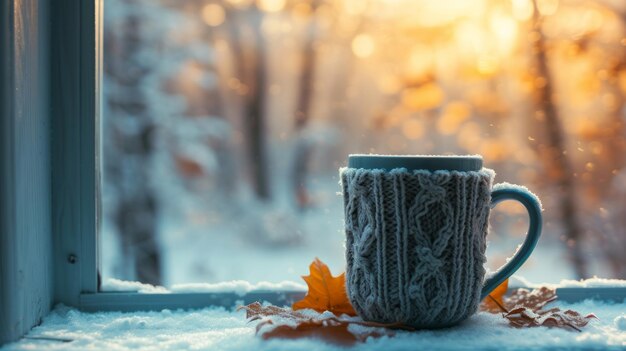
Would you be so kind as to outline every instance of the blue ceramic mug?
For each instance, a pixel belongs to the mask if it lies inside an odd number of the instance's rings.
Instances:
[[[366,320],[388,323],[402,323],[419,328],[433,328],[454,325],[477,311],[480,301],[515,272],[528,259],[540,236],[542,220],[540,203],[536,196],[523,187],[505,183],[492,186],[495,172],[482,166],[482,156],[415,156],[349,155],[348,166],[340,170],[344,202],[346,242],[346,283],[348,295],[358,314]],[[518,201],[527,209],[530,219],[528,232],[523,244],[507,263],[486,280],[484,266],[489,213],[496,204],[508,199]]]

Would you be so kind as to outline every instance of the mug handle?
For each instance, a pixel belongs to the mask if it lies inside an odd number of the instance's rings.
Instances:
[[[499,203],[505,200],[515,200],[521,203],[527,210],[529,217],[529,228],[524,242],[511,259],[488,279],[484,283],[481,293],[481,300],[488,296],[494,290],[520,268],[523,263],[527,260],[534,249],[539,239],[542,228],[542,223],[541,206],[538,199],[533,195],[527,191],[508,184],[495,185],[497,189],[492,191],[490,207],[493,208]]]

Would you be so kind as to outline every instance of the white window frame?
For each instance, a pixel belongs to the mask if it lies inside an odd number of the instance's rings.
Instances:
[[[236,303],[249,303],[255,301],[268,301],[277,305],[289,304],[305,295],[303,291],[255,291],[242,296],[235,293],[178,293],[142,294],[134,292],[99,292],[99,266],[98,233],[100,226],[99,196],[100,192],[100,106],[102,67],[102,0],[60,0],[51,7],[51,49],[52,149],[52,209],[54,284],[54,301],[88,311],[127,311],[206,307],[211,305],[232,306]],[[560,300],[572,302],[590,298],[621,301],[626,297],[626,288],[611,287],[597,288],[561,288],[556,290]]]

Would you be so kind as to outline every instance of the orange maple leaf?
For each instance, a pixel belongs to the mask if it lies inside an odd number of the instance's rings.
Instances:
[[[319,312],[329,311],[337,315],[345,314],[356,317],[356,313],[347,296],[345,285],[345,272],[337,277],[333,277],[327,265],[317,258],[309,265],[310,271],[310,275],[302,277],[308,285],[308,291],[305,297],[292,305],[293,310],[297,310],[309,308]]]
[[[503,299],[508,289],[508,279],[507,279],[497,287],[484,299],[482,304],[481,309],[489,311],[494,313],[501,312],[508,312],[504,306],[504,302]]]

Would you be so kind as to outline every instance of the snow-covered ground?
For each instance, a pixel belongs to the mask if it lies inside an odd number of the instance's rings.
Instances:
[[[113,312],[97,313],[84,313],[59,305],[41,324],[16,343],[6,345],[1,350],[179,350],[333,350],[346,349],[315,339],[265,341],[255,335],[255,322],[247,323],[244,312],[236,312],[234,307],[230,309],[212,308],[190,311],[173,311],[122,313]],[[412,332],[398,332],[395,336],[376,339],[370,338],[365,343],[354,346],[353,350],[478,349],[498,350],[559,349],[609,349],[626,350],[626,303],[610,303],[588,300],[576,304],[554,303],[555,306],[577,310],[583,314],[594,313],[600,319],[593,321],[581,332],[559,329],[540,328],[518,329],[510,327],[501,316],[482,312],[475,315],[460,325],[453,328]]]
[[[331,184],[322,186],[320,191],[314,192],[316,207],[300,212],[294,209],[287,199],[279,197],[270,205],[255,204],[253,200],[245,203],[245,207],[237,210],[221,208],[205,209],[194,214],[162,215],[159,219],[159,236],[165,287],[178,284],[199,283],[215,283],[234,280],[242,280],[254,283],[269,281],[277,283],[286,280],[302,283],[300,276],[308,273],[308,266],[316,256],[327,263],[333,272],[343,272],[345,263],[344,256],[343,211],[341,198],[337,193],[340,189],[335,178]],[[102,269],[103,282],[110,278],[134,280],[133,276],[124,276],[124,260],[117,236],[112,230],[110,223],[105,223],[101,237]]]

